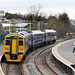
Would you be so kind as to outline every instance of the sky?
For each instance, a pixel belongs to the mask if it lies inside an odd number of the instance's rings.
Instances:
[[[28,13],[28,9],[26,9],[34,5],[37,6],[39,5],[37,4],[40,4],[42,8],[41,7],[41,12],[47,16],[52,15],[57,15],[61,14],[65,12],[67,13],[70,19],[75,19],[75,0],[0,0],[0,10],[2,10],[6,12],[15,13],[19,13],[24,14]]]

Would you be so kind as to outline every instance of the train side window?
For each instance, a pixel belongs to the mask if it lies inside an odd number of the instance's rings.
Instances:
[[[19,41],[19,45],[23,45],[23,41]]]
[[[51,34],[49,33],[47,33],[47,37],[50,37]]]
[[[10,40],[6,40],[5,46],[6,45],[10,45]]]
[[[40,34],[38,38],[38,39],[42,39],[43,38],[43,34]]]

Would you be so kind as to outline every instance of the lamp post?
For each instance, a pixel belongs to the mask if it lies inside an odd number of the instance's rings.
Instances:
[[[11,24],[9,20],[9,33],[11,33]]]
[[[31,29],[31,20],[30,22],[30,31]]]
[[[20,32],[21,30],[21,23],[20,25]]]
[[[42,14],[41,12],[39,17],[38,15],[38,22],[39,20],[38,25],[38,30],[42,29],[41,28],[41,20]]]
[[[40,30],[40,22],[38,22],[38,30]]]
[[[53,29],[55,30],[55,25],[53,25]]]

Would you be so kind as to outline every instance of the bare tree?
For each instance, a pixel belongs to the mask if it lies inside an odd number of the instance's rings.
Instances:
[[[36,5],[33,5],[28,8],[27,9],[29,13],[30,14],[36,16],[38,16],[40,13],[40,11],[42,7],[39,3],[36,7]]]

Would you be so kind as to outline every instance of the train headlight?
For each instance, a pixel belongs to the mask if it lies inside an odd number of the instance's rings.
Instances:
[[[20,50],[23,50],[23,48],[20,48]]]
[[[5,50],[9,50],[9,48],[5,48]]]

